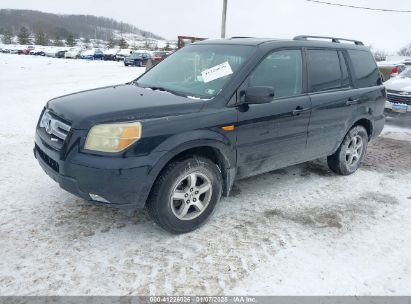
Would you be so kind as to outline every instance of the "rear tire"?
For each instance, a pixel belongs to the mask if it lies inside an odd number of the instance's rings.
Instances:
[[[337,174],[342,175],[349,175],[355,172],[360,166],[365,156],[367,148],[368,142],[368,134],[366,130],[363,126],[353,126],[347,134],[344,139],[337,151],[332,155],[328,156],[327,161],[328,165],[331,170]]]
[[[169,232],[175,234],[180,234],[189,232],[198,228],[205,223],[213,211],[221,196],[222,190],[222,180],[221,173],[217,165],[208,159],[197,156],[185,158],[170,163],[160,175],[152,191],[146,207],[151,217],[160,227]]]

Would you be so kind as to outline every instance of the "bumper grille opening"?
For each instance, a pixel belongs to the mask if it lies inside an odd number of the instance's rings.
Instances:
[[[37,155],[39,155],[44,162],[51,168],[56,172],[59,173],[59,164],[55,161],[52,159],[45,153],[36,145]]]
[[[398,96],[400,95],[387,94],[387,99],[389,102],[396,103],[401,103],[409,105],[411,105],[411,96]]]

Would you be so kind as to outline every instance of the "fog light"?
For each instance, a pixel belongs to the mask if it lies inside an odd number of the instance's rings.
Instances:
[[[111,203],[102,197],[96,194],[91,194],[91,193],[89,194],[92,200],[96,201],[110,204]]]

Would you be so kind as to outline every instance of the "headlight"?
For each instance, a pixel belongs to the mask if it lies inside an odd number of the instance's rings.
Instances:
[[[86,139],[85,145],[85,149],[90,150],[105,152],[119,152],[125,149],[140,139],[142,134],[142,127],[141,123],[137,122],[130,123],[126,123],[104,124],[97,125],[92,127],[89,132]]]

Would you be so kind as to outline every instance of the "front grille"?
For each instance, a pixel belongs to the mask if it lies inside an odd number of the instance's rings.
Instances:
[[[59,171],[59,164],[51,158],[36,145],[37,155],[39,155],[44,162],[51,168],[58,173]]]
[[[59,151],[63,145],[65,140],[70,132],[71,126],[70,124],[48,110],[46,110],[43,114],[41,118],[39,123],[40,133],[42,138],[47,140],[47,144]]]
[[[396,95],[389,93],[387,95],[387,99],[389,102],[396,103],[400,103],[404,104],[411,105],[411,96],[401,95]]]

